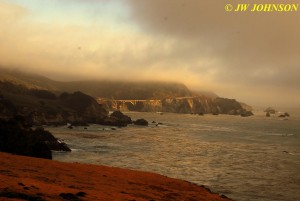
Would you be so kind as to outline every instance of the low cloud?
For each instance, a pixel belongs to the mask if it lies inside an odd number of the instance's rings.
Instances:
[[[130,0],[121,0],[122,4],[128,11],[129,16],[118,13],[118,18],[101,20],[99,16],[95,18],[93,22],[83,21],[75,23],[43,22],[32,20],[31,10],[16,4],[0,2],[0,65],[16,67],[26,70],[44,74],[52,78],[61,80],[88,79],[162,80],[183,82],[193,89],[200,90],[212,90],[223,96],[230,97],[254,104],[263,105],[271,103],[283,105],[292,103],[295,107],[300,100],[300,81],[297,77],[300,73],[300,42],[299,38],[300,32],[300,12],[290,13],[229,13],[224,10],[225,2],[213,1],[185,0],[154,0],[150,1]],[[104,0],[108,4],[117,4],[117,0]],[[229,1],[234,5],[242,2],[236,1]],[[92,6],[97,6],[98,1],[94,0]],[[70,2],[78,2],[81,0],[64,0]],[[89,4],[87,0],[80,3]],[[90,19],[82,15],[85,20]],[[113,5],[107,6],[112,9]]]
[[[180,44],[186,44],[176,49],[179,54],[182,61],[186,61],[190,69],[194,74],[203,75],[208,71],[212,72],[211,79],[218,87],[222,87],[222,91],[228,94],[234,95],[236,93],[241,94],[243,90],[253,91],[253,96],[255,96],[255,90],[263,96],[263,90],[272,89],[275,97],[279,98],[278,94],[289,91],[291,96],[295,97],[300,101],[299,92],[300,80],[297,78],[300,73],[300,57],[298,56],[300,52],[300,42],[299,38],[300,32],[300,12],[286,13],[229,13],[224,10],[226,2],[221,3],[220,1],[176,0],[171,1],[165,0],[142,1],[134,0],[128,0],[132,9],[132,18],[141,28],[145,32],[155,35],[163,36],[167,38],[173,37]],[[197,62],[197,58],[206,57],[204,62]],[[242,1],[230,1],[231,5],[236,5]],[[285,1],[275,1],[274,3],[288,3]],[[259,1],[251,1],[251,3],[262,3]],[[267,97],[272,97],[269,92]]]

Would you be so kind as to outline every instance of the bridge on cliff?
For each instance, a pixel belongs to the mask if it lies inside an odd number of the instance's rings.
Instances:
[[[119,100],[112,99],[108,99],[98,98],[96,99],[98,103],[114,102],[123,103],[130,103],[134,105],[138,102],[157,102],[162,100],[151,99],[153,100],[149,99],[151,100],[132,100],[128,99],[124,100],[126,99],[122,100],[118,99]]]
[[[149,102],[147,103],[155,102],[159,102],[163,100],[161,99],[143,99],[145,100],[139,99],[114,99],[100,98],[101,97],[97,98],[96,99],[98,103],[113,102],[126,103],[130,103],[135,105],[138,102]],[[181,97],[167,98],[164,100],[175,100],[173,99],[177,100],[192,99],[198,97],[196,96],[192,96],[188,97]]]

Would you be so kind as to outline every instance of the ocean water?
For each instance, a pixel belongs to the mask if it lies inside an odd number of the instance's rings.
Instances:
[[[208,187],[213,191],[238,201],[289,201],[300,200],[300,114],[298,110],[287,120],[273,116],[268,118],[261,112],[256,112],[254,116],[246,118],[238,116],[220,115],[216,116],[210,115],[201,116],[186,114],[176,114],[166,113],[162,115],[155,113],[126,113],[134,119],[143,118],[150,122],[149,127],[131,126],[114,130],[108,127],[92,125],[86,129],[82,127],[77,127],[71,130],[65,127],[47,128],[57,137],[64,140],[74,150],[70,153],[54,153],[54,160],[74,162],[98,164],[154,172],[171,177],[185,180]]]

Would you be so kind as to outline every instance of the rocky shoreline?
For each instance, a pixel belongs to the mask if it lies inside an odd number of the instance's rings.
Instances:
[[[21,200],[52,201],[60,200],[87,201],[101,200],[110,201],[123,200],[131,201],[135,200],[144,201],[167,201],[171,200],[210,201],[229,201],[230,199],[223,195],[212,193],[209,189],[184,181],[170,178],[157,174],[118,168],[74,163],[65,163],[56,161],[12,155],[0,152],[1,163],[0,164],[0,200]]]
[[[63,151],[68,152],[72,150],[63,142],[53,136],[50,132],[46,130],[41,126],[37,126],[33,127],[32,122],[27,119],[28,118],[18,115],[12,118],[8,119],[0,119],[0,151],[6,152],[19,155],[30,156],[39,158],[52,159],[52,151]],[[134,121],[128,116],[123,114],[119,111],[114,111],[111,115],[99,120],[99,124],[119,127],[123,127],[129,124],[133,124],[141,126],[148,126],[148,121],[141,119]],[[69,124],[67,128],[71,129],[79,124]],[[79,125],[83,124],[87,127],[89,122],[81,122]]]
[[[21,155],[30,156],[41,158],[52,159],[52,151],[71,151],[65,143],[61,142],[57,139],[49,132],[43,129],[43,125],[51,126],[69,125],[70,130],[75,126],[87,126],[90,124],[97,124],[121,127],[125,127],[129,124],[149,125],[146,120],[140,120],[135,122],[129,117],[118,111],[116,111],[109,115],[109,113],[102,105],[98,104],[94,98],[81,92],[68,93],[64,92],[57,95],[50,91],[41,89],[31,88],[13,83],[0,81],[0,151]]]

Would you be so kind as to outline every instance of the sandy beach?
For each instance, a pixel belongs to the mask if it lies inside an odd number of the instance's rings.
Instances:
[[[132,201],[153,200],[167,200],[212,201],[231,200],[213,193],[203,187],[198,186],[185,181],[170,178],[157,174],[130,170],[118,168],[74,163],[66,163],[42,159],[13,155],[4,153],[0,153],[1,162],[0,165],[0,200],[79,200],[114,200]]]

